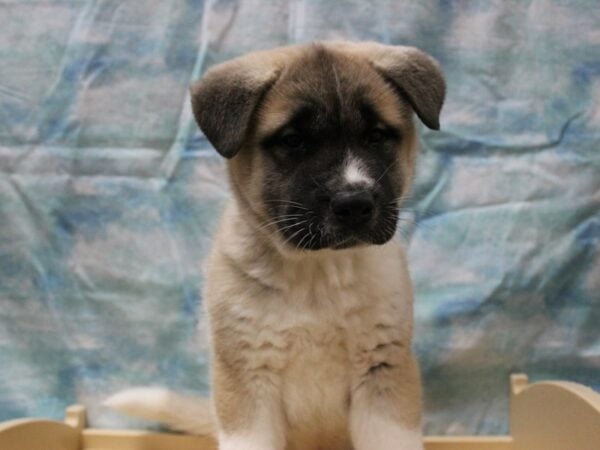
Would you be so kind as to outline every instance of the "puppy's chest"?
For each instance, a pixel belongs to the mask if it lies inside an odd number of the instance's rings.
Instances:
[[[315,284],[314,289],[292,289],[285,293],[285,298],[274,297],[268,300],[266,310],[256,311],[254,329],[259,331],[251,339],[255,340],[252,353],[247,361],[251,366],[267,368],[277,377],[283,389],[293,397],[296,389],[302,392],[302,398],[314,397],[316,401],[325,404],[328,396],[337,397],[330,401],[339,407],[350,387],[353,372],[362,370],[360,366],[366,363],[365,354],[382,342],[389,342],[399,339],[400,319],[396,303],[398,299],[385,290],[373,286],[357,285],[342,287]],[[329,386],[324,398],[323,386]]]
[[[352,381],[351,359],[347,339],[347,329],[332,322],[328,325],[324,323],[305,323],[289,331],[288,337],[289,351],[284,365],[278,376],[281,401],[289,427],[287,431],[289,448],[296,450],[317,449],[325,448],[333,450],[344,450],[350,447],[347,441],[349,404]]]
[[[394,299],[373,292],[369,295],[368,290],[363,287],[341,288],[340,287],[287,293],[285,299],[273,301],[267,313],[258,318],[258,325],[264,339],[271,338],[276,346],[285,350],[282,370],[287,366],[296,367],[300,361],[306,364],[327,363],[349,364],[352,353],[362,340],[382,322],[389,322],[394,316]]]
[[[407,299],[399,295],[402,287],[398,277],[391,277],[386,273],[374,277],[373,271],[365,273],[356,271],[344,279],[344,274],[333,272],[336,277],[303,276],[298,283],[290,283],[286,289],[271,291],[259,298],[252,296],[242,303],[237,303],[228,310],[227,323],[235,329],[233,336],[237,342],[234,360],[243,362],[242,372],[251,380],[258,375],[267,377],[269,386],[276,386],[288,423],[289,449],[300,450],[323,448],[333,450],[350,448],[347,438],[348,414],[351,388],[378,356],[371,350],[381,348],[380,344],[400,340],[403,307]]]
[[[349,397],[352,381],[352,363],[350,343],[353,330],[349,325],[348,312],[342,307],[335,308],[330,302],[349,301],[348,293],[336,292],[330,294],[327,299],[314,298],[302,306],[296,306],[277,328],[286,350],[282,354],[281,366],[277,367],[275,371],[279,386],[282,404],[290,427],[287,432],[290,448],[297,450],[324,448],[335,450],[348,448],[347,435]],[[325,442],[328,447],[321,447]],[[325,422],[321,418],[328,418]]]
[[[368,297],[369,289],[359,286],[344,288],[336,287],[328,288],[321,286],[304,298],[292,308],[287,310],[277,324],[271,324],[285,349],[279,367],[274,367],[279,382],[281,398],[290,426],[289,432],[291,442],[300,442],[299,449],[317,448],[338,449],[349,448],[344,440],[347,435],[348,415],[351,389],[360,368],[357,364],[366,349],[376,345],[368,342],[376,331],[374,326],[387,318],[383,317],[388,299],[379,297],[371,290],[373,298]],[[318,442],[326,442],[328,447],[319,447]],[[291,292],[291,296],[304,294]],[[327,418],[325,424],[321,418]]]

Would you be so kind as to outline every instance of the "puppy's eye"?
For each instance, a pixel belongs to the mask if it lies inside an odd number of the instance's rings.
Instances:
[[[385,135],[384,131],[378,128],[376,128],[369,131],[366,136],[366,140],[368,143],[373,145],[380,144],[386,139],[386,135]]]
[[[302,148],[304,144],[303,138],[297,133],[287,133],[281,137],[281,143],[286,147],[292,150],[297,150]]]

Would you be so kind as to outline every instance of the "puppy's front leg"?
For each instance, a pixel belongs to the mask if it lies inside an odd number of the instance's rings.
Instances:
[[[378,345],[376,352],[384,352],[383,357],[369,358],[372,362],[367,366],[363,366],[357,378],[355,388],[352,394],[350,421],[351,435],[355,450],[423,450],[421,428],[421,393],[419,369],[412,352],[405,348],[398,348],[394,343]],[[387,358],[385,354],[395,351],[401,352]]]
[[[260,369],[242,374],[238,373],[230,366],[217,359],[213,363],[213,374],[214,378],[213,397],[219,428],[219,450],[283,450],[285,446],[285,433],[283,417],[277,391],[268,373],[261,373]]]

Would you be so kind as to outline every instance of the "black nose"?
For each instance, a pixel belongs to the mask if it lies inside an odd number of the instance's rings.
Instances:
[[[350,191],[348,192],[340,192],[334,195],[331,200],[331,207],[335,216],[340,223],[350,226],[357,226],[362,225],[369,221],[373,215],[374,205],[373,195],[366,191]]]

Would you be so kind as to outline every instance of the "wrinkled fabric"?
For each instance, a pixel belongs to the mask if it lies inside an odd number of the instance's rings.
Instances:
[[[413,192],[402,214],[398,238],[405,240],[416,291],[415,343],[425,383],[425,426],[427,433],[500,433],[508,431],[508,374],[523,371],[535,379],[561,378],[600,387],[600,8],[595,0],[467,1],[168,0],[0,1],[0,420],[26,416],[61,418],[66,405],[78,402],[86,405],[93,426],[151,426],[125,419],[101,406],[101,400],[118,389],[141,385],[160,385],[191,393],[209,393],[208,356],[195,328],[201,311],[202,263],[211,244],[211,235],[228,192],[223,162],[193,123],[187,87],[211,65],[252,50],[321,39],[372,40],[420,47],[440,60],[449,85],[439,133],[420,126],[422,148]]]

